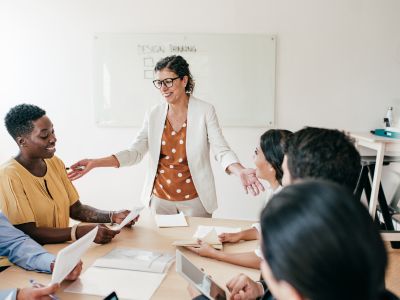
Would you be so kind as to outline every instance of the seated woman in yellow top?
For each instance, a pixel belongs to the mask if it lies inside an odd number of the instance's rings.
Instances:
[[[59,243],[80,238],[96,226],[91,224],[69,227],[69,217],[83,222],[96,223],[121,222],[129,212],[128,210],[115,212],[103,211],[80,203],[78,193],[68,178],[64,164],[58,157],[54,156],[56,150],[55,146],[57,141],[52,124],[45,111],[35,105],[22,104],[11,109],[5,117],[5,123],[8,131],[19,147],[19,152],[16,157],[11,159],[0,166],[0,207],[11,223],[40,243]],[[99,243],[108,243],[120,231],[114,231],[101,224],[94,242]]]

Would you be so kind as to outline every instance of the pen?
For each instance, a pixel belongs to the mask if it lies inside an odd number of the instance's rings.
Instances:
[[[32,286],[33,287],[38,288],[45,287],[44,285],[40,283],[33,279],[30,279],[29,281]],[[58,300],[60,299],[56,296],[52,294],[47,295],[52,299],[54,300]]]
[[[80,170],[84,170],[86,168],[83,166],[79,166],[74,169]],[[73,169],[69,167],[66,167],[67,172],[68,171]]]

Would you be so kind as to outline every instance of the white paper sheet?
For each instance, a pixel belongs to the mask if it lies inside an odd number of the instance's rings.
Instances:
[[[188,226],[184,215],[182,211],[178,214],[170,215],[160,215],[156,214],[155,216],[155,220],[158,227],[181,227]]]
[[[144,208],[144,206],[140,206],[142,207],[136,207],[131,210],[131,211],[125,218],[121,223],[113,227],[110,228],[113,230],[119,230],[121,229],[131,221],[137,217]]]
[[[95,238],[98,230],[98,226],[97,226],[85,235],[73,243],[64,248],[58,252],[54,266],[52,277],[51,281],[49,285],[56,283],[61,283],[64,279],[74,268],[80,260],[82,256],[88,249],[91,245]]]
[[[193,236],[195,238],[202,239],[207,235],[214,229],[217,235],[219,235],[223,233],[236,233],[241,231],[241,228],[233,227],[212,226],[211,226],[199,225],[196,231]]]
[[[85,294],[98,295],[104,297],[114,291],[115,291],[120,299],[124,299],[145,300],[150,299],[163,280],[166,274],[153,273],[136,271],[121,270],[95,267],[89,267],[83,275],[64,290],[65,292]]]
[[[15,298],[13,296],[14,292],[9,292],[11,293],[7,295],[5,299],[4,297],[4,300],[12,300]]]

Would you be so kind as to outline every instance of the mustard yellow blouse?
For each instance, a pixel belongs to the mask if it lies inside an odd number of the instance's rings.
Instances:
[[[11,159],[0,166],[0,207],[11,223],[15,225],[32,222],[35,222],[37,227],[47,227],[64,228],[69,226],[69,207],[79,199],[79,195],[71,182],[67,176],[64,163],[59,158],[54,156],[50,159],[45,159],[47,167],[47,171],[44,177],[37,177],[33,175],[14,159]]]

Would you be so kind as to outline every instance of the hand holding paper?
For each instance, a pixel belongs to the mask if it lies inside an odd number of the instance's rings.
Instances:
[[[123,228],[125,226],[130,222],[137,218],[142,210],[144,209],[144,206],[140,206],[142,207],[136,207],[132,209],[132,210],[125,218],[121,223],[111,228],[113,230],[119,230]]]
[[[84,236],[75,242],[64,248],[58,252],[54,266],[52,277],[50,284],[61,283],[66,277],[77,265],[80,261],[82,256],[87,250],[95,239],[98,229],[97,225],[96,227]]]

